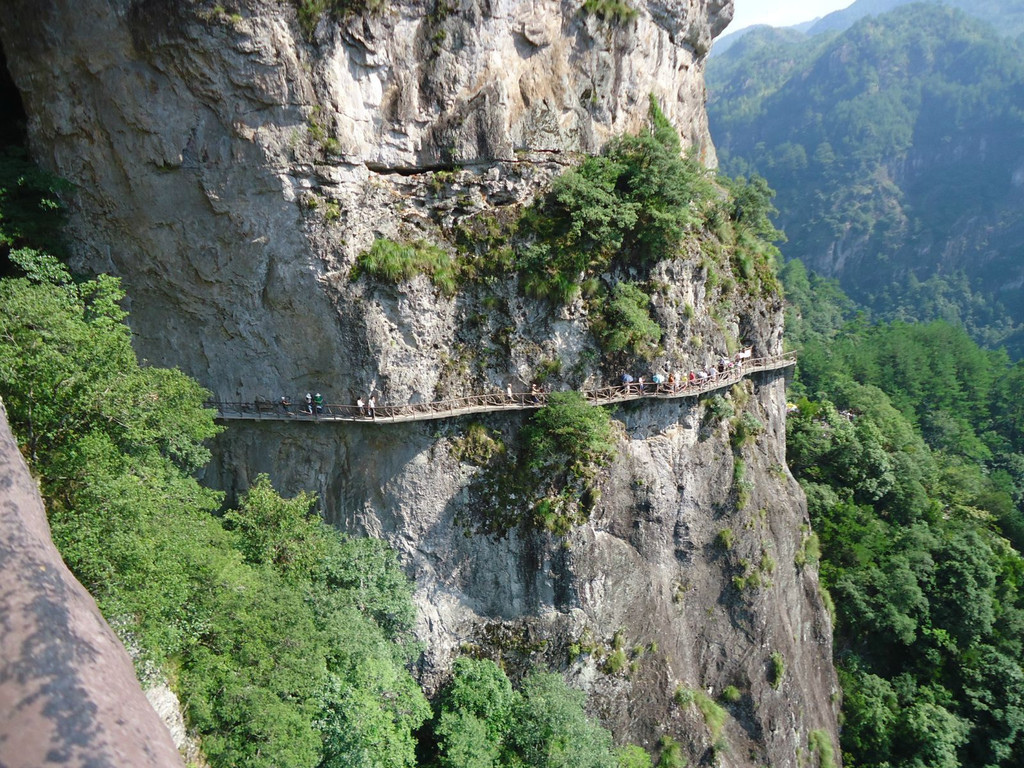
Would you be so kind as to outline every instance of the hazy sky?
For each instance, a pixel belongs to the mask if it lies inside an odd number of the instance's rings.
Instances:
[[[779,27],[787,26],[814,19],[852,4],[853,0],[734,0],[735,12],[734,19],[727,29],[727,33],[755,24],[766,24]]]

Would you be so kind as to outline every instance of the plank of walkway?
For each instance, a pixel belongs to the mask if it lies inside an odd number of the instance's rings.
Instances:
[[[547,393],[542,393],[540,402],[531,402],[532,393],[514,393],[514,402],[507,402],[504,394],[476,395],[449,401],[395,406],[378,406],[375,419],[353,413],[355,406],[326,404],[324,413],[310,414],[300,410],[282,411],[279,405],[269,402],[255,406],[251,403],[208,402],[207,406],[217,410],[216,419],[232,421],[280,421],[314,423],[351,423],[385,424],[444,419],[479,413],[534,410],[544,407]],[[587,401],[595,405],[609,405],[645,399],[669,400],[696,397],[731,386],[751,374],[777,370],[795,365],[796,361],[795,352],[780,356],[755,360],[739,369],[724,374],[698,387],[687,387],[673,391],[641,393],[628,391],[620,386],[584,391]],[[458,404],[473,400],[486,401],[468,405]]]

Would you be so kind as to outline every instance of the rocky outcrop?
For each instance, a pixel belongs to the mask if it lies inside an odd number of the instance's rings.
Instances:
[[[369,318],[346,280],[356,255],[378,236],[429,237],[438,219],[450,222],[495,204],[525,200],[578,153],[596,151],[609,137],[640,128],[652,93],[692,149],[711,164],[714,160],[704,109],[703,56],[713,33],[731,15],[731,2],[658,2],[621,25],[581,11],[579,2],[470,0],[389,4],[385,12],[338,24],[325,17],[306,40],[292,7],[274,0],[240,0],[236,3],[47,0],[13,3],[0,25],[8,63],[26,106],[32,143],[40,161],[76,183],[74,226],[78,267],[124,275],[141,350],[154,363],[180,366],[227,400],[339,384],[338,359],[361,387],[375,378],[416,375],[403,387],[426,396],[438,349],[449,341],[443,331],[414,339],[426,356],[402,345],[395,372],[375,342],[375,318]],[[444,315],[445,306],[424,310]]]
[[[420,675],[428,690],[439,684],[453,657],[468,650],[500,658],[512,674],[539,662],[555,667],[590,693],[591,706],[620,738],[654,749],[662,733],[678,738],[694,761],[717,754],[721,765],[796,765],[810,730],[822,729],[835,736],[834,698],[838,691],[830,660],[831,630],[812,566],[797,566],[808,529],[804,499],[784,465],[784,382],[775,375],[756,376],[730,399],[766,427],[755,444],[734,453],[727,423],[714,417],[704,401],[640,402],[615,411],[618,457],[601,483],[601,498],[589,522],[563,538],[516,528],[501,538],[474,533],[484,505],[474,481],[482,470],[454,458],[452,448],[464,436],[468,421],[385,424],[314,425],[266,422],[228,433],[216,453],[223,481],[244,484],[258,472],[271,472],[284,487],[319,489],[331,522],[346,530],[387,538],[398,550],[416,582],[421,636],[428,644]],[[714,737],[693,705],[681,706],[673,699],[678,689],[706,691],[715,700],[730,684],[741,692],[720,735]],[[480,420],[496,439],[512,444],[522,418],[500,415]],[[737,456],[745,463],[746,490],[735,483]],[[625,650],[625,664],[617,671],[612,656],[617,644]],[[777,654],[785,669],[780,681],[773,678],[772,659]]]
[[[0,761],[6,768],[40,768],[44,766],[90,766],[96,768],[134,766],[160,768],[184,765],[168,733],[139,686],[130,657],[100,613],[93,599],[66,567],[51,540],[42,500],[7,423],[5,411],[0,403],[0,673]]]
[[[181,367],[227,401],[322,391],[328,401],[350,402],[373,386],[385,402],[411,402],[529,382],[544,369],[557,389],[596,384],[618,374],[602,364],[585,301],[558,307],[525,298],[513,276],[474,283],[448,298],[421,275],[396,287],[349,277],[357,255],[379,237],[436,242],[450,251],[457,227],[513,214],[568,165],[618,134],[639,129],[653,93],[691,151],[713,165],[703,106],[703,59],[712,38],[731,18],[732,4],[718,0],[635,3],[636,17],[618,22],[582,11],[580,2],[397,2],[380,14],[322,21],[304,30],[290,5],[262,0],[231,3],[17,0],[0,22],[3,46],[26,107],[33,146],[41,160],[77,184],[71,209],[77,265],[123,275],[139,352],[152,362]],[[780,376],[765,373],[719,402],[640,403],[616,411],[618,458],[605,474],[591,520],[562,538],[516,526],[499,536],[480,533],[483,469],[455,458],[467,420],[402,425],[263,423],[231,428],[219,438],[206,480],[231,492],[245,489],[258,472],[268,472],[282,491],[315,490],[325,518],[345,530],[382,536],[395,546],[416,583],[421,635],[427,648],[419,674],[427,690],[436,690],[455,655],[468,650],[502,657],[513,672],[539,660],[558,668],[591,694],[591,706],[621,739],[654,748],[661,734],[674,735],[694,759],[717,759],[722,765],[796,765],[812,729],[836,734],[829,626],[813,568],[799,564],[807,510],[784,464],[784,389]],[[655,368],[700,367],[742,340],[762,355],[782,351],[780,298],[748,291],[739,274],[711,274],[713,260],[696,241],[650,274],[653,314],[664,333]],[[709,730],[684,694],[693,689],[717,695],[730,684],[740,692],[720,735]],[[733,447],[724,408],[763,425],[755,444]],[[496,438],[513,445],[522,417],[492,415],[481,420]],[[608,661],[620,649],[626,664]]]

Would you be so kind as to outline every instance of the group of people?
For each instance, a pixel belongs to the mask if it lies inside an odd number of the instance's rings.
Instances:
[[[741,367],[744,361],[751,357],[753,351],[749,347],[736,353],[734,357],[721,356],[716,364],[710,364],[698,369],[690,370],[688,374],[670,372],[667,377],[659,373],[653,374],[648,382],[643,375],[636,378],[625,372],[621,378],[621,385],[626,393],[644,394],[646,392],[660,393],[667,392],[673,393],[689,387],[701,386],[710,381],[715,381],[735,368]]]
[[[310,415],[325,413],[325,402],[320,392],[315,393],[307,392],[300,412]],[[372,394],[365,400],[361,397],[357,399],[356,405],[359,416],[372,419],[376,419],[376,397]],[[281,396],[278,403],[282,411],[291,414],[292,403],[287,396]]]
[[[723,355],[714,363],[685,373],[671,372],[666,376],[660,373],[654,373],[649,380],[642,376],[635,378],[628,373],[622,373],[621,385],[626,394],[663,393],[675,393],[690,387],[699,387],[710,381],[714,382],[735,368],[742,367],[743,363],[753,355],[749,347],[735,354],[732,358]],[[505,396],[511,404],[521,399],[523,404],[541,405],[543,391],[537,382],[531,384],[529,393],[513,393],[511,381],[506,385]],[[326,407],[321,393],[306,392],[301,412],[312,415],[324,413]],[[377,413],[377,400],[373,389],[367,399],[357,398],[356,409],[359,417],[375,420]],[[280,409],[290,414],[291,403],[285,395],[279,399]]]
[[[530,385],[530,391],[528,395],[523,395],[522,398],[524,403],[528,402],[532,404],[537,405],[541,403],[541,395],[543,391],[539,384],[535,382]],[[511,403],[517,402],[517,396],[513,391],[511,381],[506,386],[505,394],[507,400]]]
[[[312,415],[315,413],[323,413],[325,405],[323,397],[319,391],[315,395],[308,391],[305,396],[302,412]],[[292,405],[291,401],[286,396],[282,395],[278,402],[281,409],[286,413],[290,413],[290,409]]]
[[[365,402],[362,397],[357,398],[357,408],[360,417],[367,417],[375,420],[376,416],[376,399],[372,393]]]

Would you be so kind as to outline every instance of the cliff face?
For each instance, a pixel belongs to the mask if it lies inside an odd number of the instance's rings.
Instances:
[[[656,2],[632,24],[617,26],[579,12],[578,3],[526,2],[400,3],[384,14],[335,24],[323,19],[307,43],[289,6],[272,0],[248,0],[220,13],[213,2],[16,2],[3,24],[10,69],[21,92],[39,158],[78,184],[74,229],[80,238],[79,265],[124,274],[142,350],[152,362],[179,366],[196,375],[223,399],[251,400],[253,395],[350,384],[338,378],[336,360],[343,359],[357,389],[378,378],[396,388],[395,395],[432,394],[438,349],[450,345],[451,308],[433,305],[424,312],[443,321],[415,328],[415,339],[407,338],[362,306],[346,278],[356,256],[378,235],[413,237],[490,205],[525,199],[578,152],[596,151],[608,137],[640,127],[652,93],[697,152],[713,161],[703,104],[702,52],[732,14],[729,3]]]
[[[39,160],[75,183],[72,223],[78,267],[124,276],[140,355],[155,363],[180,366],[227,401],[322,391],[329,402],[352,402],[373,385],[396,404],[525,383],[546,366],[564,388],[607,381],[583,301],[560,308],[525,299],[511,276],[444,297],[422,275],[397,287],[348,278],[357,255],[379,237],[440,241],[458,225],[526,204],[555,174],[617,134],[641,128],[652,93],[694,153],[714,164],[703,106],[703,54],[731,17],[730,1],[640,2],[636,18],[619,23],[585,13],[577,2],[396,3],[381,15],[322,21],[305,33],[289,4],[257,0],[234,3],[17,0],[0,21],[3,48],[28,113],[31,142]],[[765,425],[753,445],[732,448],[728,423],[693,399],[625,406],[618,411],[618,457],[601,478],[601,495],[590,521],[563,538],[517,528],[500,537],[477,533],[484,499],[480,468],[456,458],[467,420],[388,425],[253,424],[234,426],[219,439],[208,480],[228,490],[243,490],[258,472],[269,472],[282,491],[315,490],[327,519],[345,530],[382,536],[396,546],[416,584],[425,654],[420,678],[433,691],[456,654],[471,648],[504,658],[512,671],[541,660],[568,672],[619,738],[653,747],[662,733],[675,735],[694,759],[714,756],[724,765],[796,765],[812,729],[836,733],[830,630],[813,567],[798,567],[807,522],[802,497],[784,465],[784,384],[778,374],[763,374],[731,392],[731,407]],[[653,270],[653,315],[665,333],[656,367],[697,368],[742,339],[762,355],[781,352],[781,304],[777,297],[744,295],[731,280],[712,281],[698,243]],[[708,731],[695,707],[672,703],[676,688],[708,690],[716,697],[727,684],[741,690],[720,737]],[[511,443],[522,418],[495,414],[481,419],[492,435]],[[632,663],[614,673],[606,659],[618,643]],[[772,669],[772,653],[785,663],[780,680]]]
[[[168,732],[147,701],[135,677],[131,659],[101,615],[93,599],[68,570],[52,542],[41,497],[8,426],[6,410],[0,402],[0,617],[0,754],[4,765],[13,768],[40,768],[44,766],[63,766],[180,768],[184,765]]]

